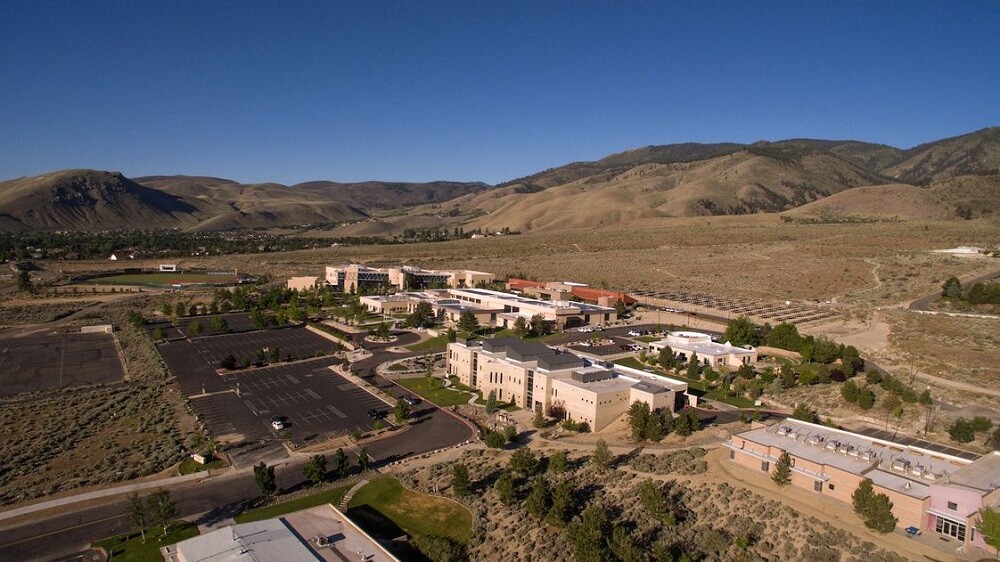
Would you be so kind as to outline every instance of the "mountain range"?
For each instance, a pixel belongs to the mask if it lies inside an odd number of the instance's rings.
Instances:
[[[701,144],[689,143],[631,149],[593,162],[572,163],[494,186],[478,182],[393,183],[381,182],[344,183],[317,181],[288,186],[274,183],[244,184],[221,178],[190,176],[154,176],[127,178],[118,172],[67,170],[0,182],[0,230],[16,232],[42,230],[90,231],[141,227],[219,230],[324,224],[341,224],[333,232],[342,235],[373,235],[394,233],[407,228],[451,227],[528,230],[608,225],[638,218],[782,212],[793,218],[814,217],[976,218],[993,215],[1000,203],[1000,126],[904,149],[856,141],[793,139],[775,142]]]

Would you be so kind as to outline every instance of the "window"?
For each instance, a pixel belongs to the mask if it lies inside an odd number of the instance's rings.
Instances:
[[[822,490],[823,486],[821,481],[815,481],[814,484],[814,491],[818,492],[822,492]]]
[[[832,491],[835,490],[835,485],[832,483],[828,483],[828,489]]]
[[[947,502],[947,508],[952,511],[957,511],[958,506],[956,502],[949,502],[951,501]]]
[[[734,450],[730,450],[729,457],[732,460],[736,459],[735,458],[735,452]]]
[[[768,472],[770,467],[770,463],[767,461],[762,461],[761,466],[761,470],[765,472]]]

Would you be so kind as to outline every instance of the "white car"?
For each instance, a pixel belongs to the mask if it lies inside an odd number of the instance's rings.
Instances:
[[[629,330],[628,333],[629,336],[634,337],[638,337],[642,335],[641,332],[640,332],[636,330]]]
[[[273,417],[271,423],[274,430],[281,430],[285,429],[286,425],[285,420],[280,417]]]
[[[586,327],[579,327],[577,331],[581,333],[589,333],[593,331],[593,328],[584,326]]]

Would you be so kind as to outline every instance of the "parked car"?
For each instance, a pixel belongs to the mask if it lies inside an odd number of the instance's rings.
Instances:
[[[414,396],[410,395],[405,395],[407,396],[402,397],[403,402],[410,406],[414,406],[420,403],[420,399]]]
[[[640,331],[632,329],[634,330],[628,330],[627,334],[632,337],[638,337],[642,335]]]
[[[388,416],[388,412],[377,408],[373,408],[368,411],[368,416],[372,419],[383,419]]]
[[[593,328],[585,326],[577,329],[578,332],[583,333],[589,333],[593,331]]]
[[[286,418],[282,416],[276,416],[272,417],[271,424],[272,428],[276,430],[282,430],[286,428]]]

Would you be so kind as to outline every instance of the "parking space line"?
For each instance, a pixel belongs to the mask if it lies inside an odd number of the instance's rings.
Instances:
[[[341,411],[335,407],[331,405],[328,405],[327,408],[328,410],[339,418],[342,419],[346,419],[348,416]]]
[[[311,397],[316,400],[322,400],[322,397],[317,393],[311,389],[307,387],[304,391],[304,392]]]

